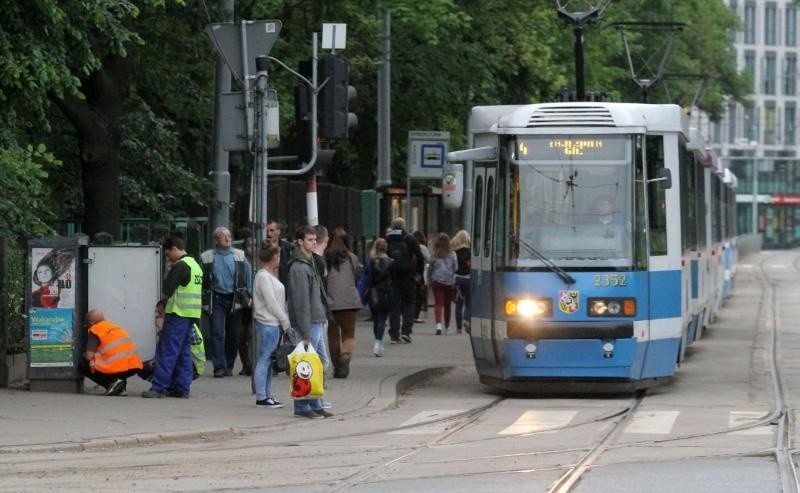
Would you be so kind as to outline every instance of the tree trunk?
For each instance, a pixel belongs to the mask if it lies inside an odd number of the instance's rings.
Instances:
[[[118,239],[120,228],[120,148],[122,139],[121,120],[123,103],[129,93],[132,66],[130,60],[110,55],[104,60],[102,68],[82,81],[82,90],[86,97],[82,100],[72,97],[66,99],[54,98],[55,102],[75,127],[79,137],[82,183],[84,202],[84,232],[91,237],[100,232],[106,232]]]
[[[79,128],[80,140],[81,169],[84,203],[84,232],[92,237],[99,232],[109,232],[117,241],[120,228],[120,190],[119,179],[120,175],[119,158],[121,138],[118,121],[104,125],[93,125],[86,128]]]

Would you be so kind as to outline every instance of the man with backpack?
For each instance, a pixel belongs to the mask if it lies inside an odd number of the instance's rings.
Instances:
[[[391,343],[396,344],[401,342],[412,343],[411,336],[415,313],[416,289],[416,278],[424,273],[424,258],[417,240],[405,231],[405,220],[401,217],[397,217],[392,221],[390,230],[386,236],[388,247],[388,255],[394,262],[396,279],[395,290],[396,298],[399,302],[394,305],[390,318],[390,326],[389,333]]]

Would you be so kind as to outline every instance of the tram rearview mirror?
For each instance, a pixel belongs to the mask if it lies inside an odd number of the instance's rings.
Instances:
[[[659,182],[659,186],[663,189],[671,189],[672,183],[671,175],[671,171],[667,168],[661,168],[657,173],[655,178],[648,180],[648,184],[650,183]]]

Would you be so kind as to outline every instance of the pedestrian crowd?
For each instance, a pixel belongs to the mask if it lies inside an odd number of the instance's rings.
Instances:
[[[170,267],[163,284],[164,299],[156,306],[157,345],[154,361],[141,361],[127,330],[107,320],[99,309],[91,309],[85,316],[88,339],[82,373],[105,389],[104,395],[119,395],[125,392],[127,379],[136,374],[152,383],[142,398],[189,397],[191,382],[203,374],[207,355],[215,378],[231,377],[238,356],[242,367],[239,375],[251,376],[257,407],[283,408],[271,391],[272,379],[283,367],[275,361],[284,358],[291,362],[291,386],[294,405],[294,416],[313,419],[330,417],[332,404],[322,398],[325,378],[348,378],[355,349],[356,321],[359,311],[367,305],[373,325],[373,356],[382,357],[387,323],[390,344],[411,344],[414,323],[424,322],[423,312],[427,313],[429,289],[434,297],[435,335],[459,334],[470,327],[470,236],[464,229],[451,238],[445,233],[436,233],[428,244],[422,231],[408,232],[403,218],[395,218],[383,237],[374,239],[364,265],[355,253],[347,230],[337,226],[330,235],[326,227],[305,225],[296,229],[292,242],[284,239],[279,221],[268,222],[265,241],[257,247],[250,237],[244,240],[241,249],[234,247],[231,232],[223,226],[213,230],[213,248],[201,253],[199,263],[186,252],[182,237],[169,237],[162,246]],[[200,329],[201,319],[206,319],[208,327],[205,342]],[[452,304],[455,308],[455,324],[451,326]]]

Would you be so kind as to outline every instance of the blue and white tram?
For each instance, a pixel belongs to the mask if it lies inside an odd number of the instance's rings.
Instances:
[[[723,275],[722,298],[723,304],[730,296],[732,287],[734,283],[738,258],[738,251],[736,241],[737,230],[736,229],[736,190],[738,187],[738,179],[730,170],[726,168],[723,175],[723,193],[721,204],[723,211],[724,222],[723,237],[724,241],[723,248]]]
[[[692,169],[691,191],[702,196],[708,189],[696,176],[704,174],[703,156],[690,148],[688,121],[679,106],[618,103],[556,103],[509,106],[474,107],[469,119],[472,149],[453,154],[472,161],[472,275],[471,344],[480,381],[499,388],[522,391],[617,390],[648,387],[672,376],[688,341],[687,332],[694,314],[697,325],[703,316],[689,304],[692,269],[686,265],[683,217],[691,211],[682,196],[687,170]],[[694,201],[693,250],[699,250],[697,237],[707,224],[698,218],[704,210]]]

